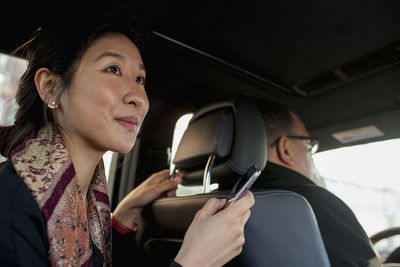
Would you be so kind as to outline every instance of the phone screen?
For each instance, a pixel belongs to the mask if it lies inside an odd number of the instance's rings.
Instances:
[[[246,172],[238,181],[234,186],[231,191],[228,198],[224,208],[225,208],[231,205],[238,200],[244,196],[261,173],[261,172],[253,163]]]

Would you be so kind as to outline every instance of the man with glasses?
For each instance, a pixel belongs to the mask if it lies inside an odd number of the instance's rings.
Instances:
[[[274,102],[267,105],[259,105],[259,109],[263,114],[267,132],[268,152],[268,162],[261,175],[251,188],[276,189],[288,190],[302,195],[310,204],[313,210],[332,266],[381,266],[376,254],[367,235],[352,211],[345,203],[332,193],[315,183],[313,178],[314,166],[312,156],[318,149],[318,140],[310,136],[303,122],[296,114],[285,107]]]

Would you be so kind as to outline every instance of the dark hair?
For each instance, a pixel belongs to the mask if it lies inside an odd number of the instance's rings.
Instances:
[[[49,19],[52,25],[45,25],[34,32],[32,38],[12,53],[17,56],[24,57],[29,61],[27,69],[20,80],[16,96],[17,108],[14,125],[0,128],[0,154],[8,158],[12,151],[29,136],[36,133],[41,128],[49,123],[60,129],[52,112],[41,99],[37,91],[34,80],[37,70],[43,67],[47,68],[59,78],[56,84],[58,92],[58,100],[65,92],[69,86],[82,57],[93,42],[103,34],[107,32],[117,32],[125,35],[137,45],[140,50],[146,38],[146,31],[142,29],[141,33],[132,26],[136,22],[132,14],[126,14],[127,10],[120,6],[113,10],[111,6],[106,9],[100,9],[95,12],[89,12],[82,10],[69,14],[68,23],[61,16],[55,20]],[[53,23],[60,20],[61,24]]]
[[[292,117],[290,114],[290,109],[284,105],[274,102],[263,102],[258,104],[259,109],[263,116],[267,134],[267,142],[268,148],[280,137],[284,135],[289,135],[293,133],[294,122]]]

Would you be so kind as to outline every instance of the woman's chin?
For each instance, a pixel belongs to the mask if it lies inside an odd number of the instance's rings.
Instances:
[[[135,142],[130,143],[132,144],[127,144],[119,145],[115,147],[113,149],[109,149],[111,150],[118,153],[127,153],[131,151],[133,147]]]

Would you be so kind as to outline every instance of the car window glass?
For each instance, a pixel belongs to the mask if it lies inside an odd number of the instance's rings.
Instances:
[[[21,76],[26,69],[27,65],[27,61],[23,59],[5,54],[0,52],[0,125],[5,126],[12,125],[17,107],[15,100],[15,96],[17,89],[18,83]],[[0,156],[0,162],[6,159]]]
[[[0,113],[0,125],[12,125],[14,120],[14,116],[16,111],[17,105],[15,102],[15,96],[17,89],[19,80],[21,76],[26,69],[27,65],[27,61],[23,59],[16,57],[0,53]]]
[[[400,211],[398,208],[400,205],[400,171],[399,167],[398,154],[400,150],[400,139],[389,140],[331,150],[318,153],[313,156],[315,165],[321,178],[325,184],[326,188],[338,196],[353,210],[361,224],[369,236],[373,235],[389,228],[400,226]],[[399,237],[391,239],[383,240],[379,242],[375,246],[378,252],[382,257],[386,257],[388,253],[400,245]]]
[[[385,262],[387,258],[396,248],[400,247],[400,235],[395,235],[390,237],[382,239],[375,244],[374,245],[382,262]]]

